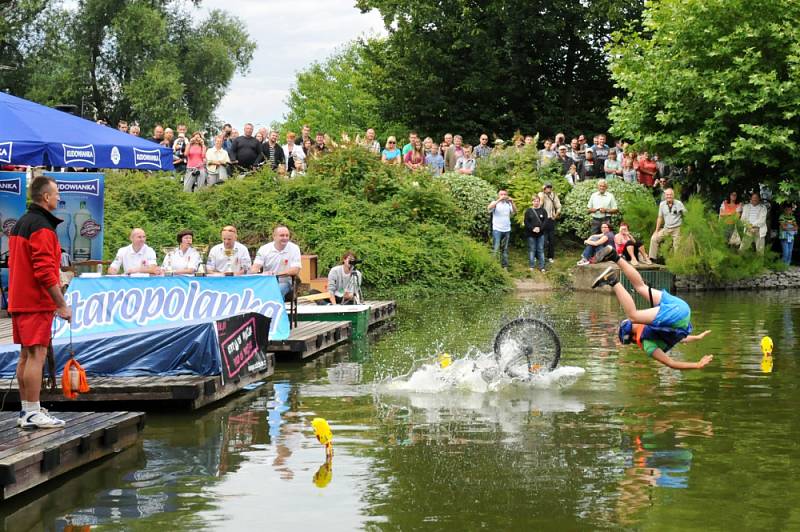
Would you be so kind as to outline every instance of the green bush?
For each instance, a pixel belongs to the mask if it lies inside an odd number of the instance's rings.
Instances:
[[[657,215],[657,206],[650,190],[637,183],[629,183],[616,179],[608,181],[608,191],[614,194],[620,213],[611,217],[613,227],[615,231],[623,220],[628,223],[632,232],[644,242],[648,242],[654,228]],[[562,198],[562,221],[557,227],[559,235],[573,235],[582,240],[590,234],[591,228],[591,218],[587,206],[591,194],[597,190],[597,180],[588,180],[575,185],[566,196]]]
[[[537,171],[538,153],[535,143],[522,149],[508,148],[487,158],[480,159],[476,168],[475,175],[483,179],[494,186],[496,190],[507,189],[514,178],[524,175],[532,175]]]
[[[767,269],[784,269],[783,263],[779,261],[774,253],[767,251],[762,256],[751,250],[742,253],[728,245],[724,232],[724,223],[719,220],[717,210],[712,208],[695,195],[685,203],[687,211],[681,228],[681,237],[675,250],[667,254],[666,265],[670,271],[677,274],[702,276],[716,282],[732,280],[755,276]],[[671,242],[664,242],[661,249],[671,249]]]
[[[463,215],[464,219],[464,228],[470,235],[483,240],[489,231],[487,206],[496,196],[496,189],[478,176],[460,174],[453,172],[448,172],[437,178],[448,188],[450,194]]]

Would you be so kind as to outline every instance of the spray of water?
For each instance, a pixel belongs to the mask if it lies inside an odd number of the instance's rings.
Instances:
[[[479,393],[498,391],[510,387],[527,387],[549,389],[566,387],[571,385],[586,371],[582,368],[567,366],[558,367],[552,371],[541,370],[531,373],[526,366],[512,363],[503,356],[497,361],[493,352],[485,353],[474,349],[462,356],[454,356],[453,363],[444,368],[436,361],[425,363],[402,376],[387,379],[378,384],[378,388],[388,392],[428,393],[433,394],[455,390]]]

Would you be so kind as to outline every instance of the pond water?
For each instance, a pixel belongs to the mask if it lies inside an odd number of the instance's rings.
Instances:
[[[400,303],[396,324],[363,343],[344,347],[307,363],[279,362],[274,379],[257,390],[234,397],[218,407],[193,414],[151,414],[140,445],[35,492],[3,504],[0,513],[6,530],[61,530],[83,524],[98,530],[293,530],[306,527],[328,531],[362,529],[503,530],[678,529],[773,530],[800,529],[800,481],[800,426],[795,325],[800,317],[800,292],[777,292],[688,295],[696,330],[712,329],[706,340],[674,349],[675,357],[696,361],[702,354],[715,353],[714,363],[703,371],[679,372],[665,368],[632,347],[619,348],[614,336],[621,312],[614,298],[603,294],[563,293],[445,299]],[[558,331],[563,345],[559,377],[483,390],[470,378],[446,387],[418,370],[446,351],[455,361],[478,360],[489,351],[494,334],[507,319],[523,315],[546,317]],[[329,464],[309,424],[316,416],[327,418],[334,432],[335,456]],[[759,341],[768,334],[775,342],[774,370],[762,371]]]

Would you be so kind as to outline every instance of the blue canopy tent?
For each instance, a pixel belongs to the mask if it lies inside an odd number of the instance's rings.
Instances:
[[[173,170],[172,150],[158,145],[145,139],[121,132],[106,126],[20,98],[0,92],[0,165],[50,166],[88,168],[112,168],[150,170]]]

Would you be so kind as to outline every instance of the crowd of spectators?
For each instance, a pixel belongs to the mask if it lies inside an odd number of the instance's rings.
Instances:
[[[604,133],[594,135],[591,145],[582,133],[569,139],[562,133],[545,139],[539,149],[536,136],[517,134],[508,143],[500,139],[490,140],[487,133],[479,134],[477,145],[469,145],[460,134],[445,133],[439,141],[410,130],[406,143],[402,145],[395,136],[388,136],[383,147],[374,129],[369,128],[355,140],[386,164],[404,166],[412,171],[426,169],[434,175],[450,172],[473,174],[481,161],[508,150],[537,149],[537,166],[559,165],[559,172],[570,185],[589,180],[597,180],[598,185],[587,206],[591,222],[591,233],[586,240],[596,243],[603,224],[611,225],[611,216],[619,212],[615,196],[607,191],[607,183],[616,179],[650,188],[659,206],[656,228],[645,250],[645,243],[636,241],[625,224],[625,236],[615,235],[604,245],[615,246],[635,262],[649,263],[658,257],[660,243],[669,236],[674,247],[679,242],[685,207],[675,196],[670,180],[672,174],[658,157],[646,151],[635,152],[626,141],[618,140],[611,147]],[[234,171],[244,174],[266,164],[280,175],[293,177],[304,173],[307,161],[330,151],[335,145],[325,133],[316,132],[312,138],[310,125],[303,125],[299,135],[293,132],[286,133],[284,145],[279,144],[279,132],[262,127],[255,132],[253,124],[247,123],[241,134],[227,123],[208,147],[200,131],[187,136],[187,126],[179,124],[175,131],[156,124],[151,140],[173,150],[176,172],[182,176],[185,192],[225,181]],[[731,245],[744,249],[753,246],[761,254],[769,233],[768,206],[763,203],[758,192],[754,192],[748,205],[739,204],[735,191],[720,205],[720,217],[726,225],[725,235]],[[545,269],[544,260],[553,261],[555,228],[561,209],[560,201],[549,182],[543,190],[531,199],[531,206],[525,213],[525,232],[529,245],[529,268]],[[502,266],[508,268],[508,247],[511,236],[510,217],[516,213],[516,207],[506,191],[500,191],[499,198],[491,203],[493,252],[500,255]],[[793,206],[787,206],[781,216],[776,233],[781,243],[783,261],[790,264],[797,224]],[[139,127],[120,120],[118,130],[139,136]],[[585,251],[579,264],[587,264],[597,260],[597,254]],[[738,219],[745,228],[741,235],[736,229]]]

